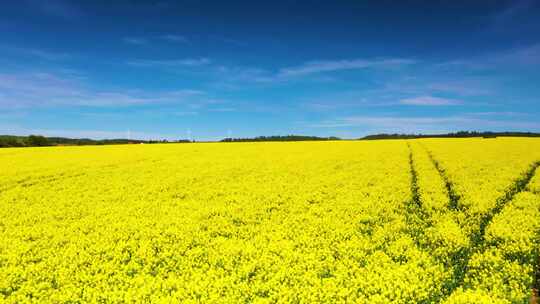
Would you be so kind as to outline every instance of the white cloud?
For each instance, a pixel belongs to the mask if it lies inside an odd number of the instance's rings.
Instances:
[[[341,91],[337,93],[325,94],[318,94],[318,96],[313,98],[308,98],[303,102],[301,104],[302,109],[305,109],[318,112],[326,112],[341,109],[349,109],[363,107],[382,106],[386,106],[394,103],[390,103],[385,100],[380,100],[383,98],[376,98],[367,90],[354,90],[350,91]]]
[[[124,43],[135,45],[144,45],[148,44],[152,41],[160,40],[169,42],[174,43],[188,43],[189,41],[185,36],[174,34],[166,34],[162,35],[158,35],[149,37],[133,37],[135,36],[121,38]]]
[[[47,15],[69,19],[73,19],[78,18],[83,15],[81,10],[73,5],[66,1],[60,0],[50,0],[46,1],[34,0],[25,0],[21,1],[33,9]]]
[[[504,69],[513,68],[535,67],[540,65],[540,43],[530,45],[514,48],[504,51],[492,53],[488,53],[478,57],[463,59],[456,59],[443,62],[434,65],[435,68],[448,70],[449,69],[459,70],[461,72],[465,69],[469,71],[488,70],[506,68]]]
[[[435,97],[431,96],[418,96],[420,97],[407,98],[399,100],[401,104],[409,105],[430,106],[437,106],[456,105],[460,104],[463,102],[456,100],[452,99]]]
[[[72,58],[72,55],[64,52],[57,52],[41,49],[35,48],[23,47],[4,45],[0,45],[0,50],[4,51],[8,53],[27,56],[45,60],[53,61],[57,61],[64,60]]]
[[[535,3],[535,0],[514,0],[509,2],[509,4],[506,8],[499,12],[498,12],[491,16],[491,22],[487,29],[493,31],[500,32],[498,31],[519,30],[520,27],[515,25],[520,23],[527,24],[528,18],[527,13]]]
[[[307,62],[297,66],[286,67],[275,71],[254,67],[228,66],[220,65],[209,71],[214,73],[220,78],[216,86],[222,88],[235,89],[244,88],[246,83],[270,84],[283,83],[294,81],[304,81],[308,79],[311,82],[323,82],[325,83],[338,81],[330,76],[321,74],[343,70],[350,70],[368,68],[380,68],[385,69],[398,67],[415,63],[415,61],[407,59],[393,59],[371,60],[354,59],[355,60],[316,61]],[[306,76],[312,76],[307,79]]]
[[[148,40],[144,38],[136,37],[125,37],[121,40],[126,43],[128,44],[137,45],[144,45],[148,43]]]
[[[156,68],[167,68],[172,69],[182,67],[207,67],[199,71],[206,74],[210,77],[217,78],[217,82],[213,84],[216,87],[234,89],[245,88],[245,83],[271,84],[288,82],[294,80],[305,80],[304,76],[313,76],[313,74],[321,74],[325,72],[330,72],[350,69],[373,68],[394,68],[414,63],[416,61],[405,59],[359,60],[317,61],[309,62],[296,66],[289,67],[274,71],[267,69],[254,67],[236,66],[216,65],[208,58],[200,57],[202,58],[191,58],[166,60],[141,59],[126,61],[127,64],[135,67]],[[321,75],[315,75],[317,77],[310,77],[308,81],[327,82],[333,82],[337,79]]]
[[[212,36],[210,37],[213,38],[213,39],[224,43],[240,47],[244,47],[249,45],[246,42],[235,39],[232,39],[228,37]]]
[[[186,136],[179,136],[171,134],[163,134],[159,133],[143,132],[135,130],[118,130],[114,131],[112,130],[64,129],[51,129],[31,128],[27,128],[16,126],[8,126],[0,125],[0,134],[11,135],[25,136],[33,134],[37,134],[50,137],[84,138],[97,139],[111,139],[128,138],[128,136],[133,139],[150,140],[157,140],[166,139],[171,140],[183,138]]]
[[[515,64],[524,65],[540,65],[540,43],[539,43],[525,47],[515,48],[511,50],[500,54],[494,55],[491,59],[494,63],[507,64],[511,65]]]
[[[218,77],[220,82],[224,82],[229,84],[232,82],[236,82],[241,83],[240,88],[244,87],[244,82],[269,83],[279,81],[272,73],[267,70],[259,68],[244,67],[236,66],[216,66],[215,72]]]
[[[299,66],[290,67],[284,68],[279,71],[279,76],[300,76],[318,73],[345,70],[362,69],[375,67],[380,68],[398,67],[415,63],[415,60],[405,59],[388,59],[376,60],[354,59],[352,60],[341,60],[313,61],[307,62]]]
[[[93,106],[98,107],[121,106],[130,106],[148,104],[171,104],[180,103],[191,106],[199,106],[217,102],[201,91],[188,89],[171,91],[156,91],[152,92],[137,90],[94,90],[89,88],[77,78],[62,77],[58,75],[49,73],[26,73],[24,74],[0,74],[0,108],[12,109],[43,106]]]
[[[207,58],[186,58],[188,59],[166,60],[136,60],[128,61],[127,64],[132,66],[141,67],[165,67],[169,68],[182,67],[190,67],[207,65],[211,63],[211,60]]]
[[[490,116],[499,117],[503,116],[508,117],[523,117],[530,116],[533,114],[527,113],[508,111],[487,111],[485,112],[476,112],[466,113],[466,115],[475,116]]]
[[[173,115],[178,116],[191,116],[198,115],[198,112],[194,111],[179,111],[175,112],[172,112]]]
[[[235,108],[229,107],[223,107],[219,108],[216,108],[208,109],[209,112],[235,112],[236,110]]]
[[[540,123],[535,120],[529,120],[489,119],[484,118],[472,117],[465,115],[458,116],[434,117],[392,116],[354,116],[339,118],[334,120],[324,121],[310,126],[316,128],[363,128],[373,133],[421,133],[445,132],[465,130],[492,131],[540,131]]]
[[[160,38],[166,40],[170,42],[183,43],[187,43],[188,41],[188,40],[185,36],[173,34],[168,34],[160,36]]]
[[[479,81],[466,81],[463,80],[459,81],[454,81],[442,82],[434,83],[427,85],[427,88],[436,92],[441,92],[455,94],[463,96],[476,96],[489,95],[493,92],[491,89],[485,88],[485,84]]]

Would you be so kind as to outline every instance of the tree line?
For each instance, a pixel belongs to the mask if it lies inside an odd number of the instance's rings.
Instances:
[[[168,143],[185,143],[196,142],[188,139],[170,140],[147,140],[125,139],[106,139],[98,140],[82,138],[47,137],[39,135],[20,136],[4,135],[0,135],[0,148],[5,147],[33,147],[50,146],[73,145],[103,145],[126,144],[145,144]],[[540,137],[540,133],[528,132],[488,132],[466,131],[459,131],[459,132],[440,134],[415,134],[385,133],[368,135],[358,139],[363,140],[398,139],[433,138],[460,138],[481,137],[485,138],[506,137]],[[338,137],[331,136],[326,137],[295,135],[289,135],[281,136],[261,136],[249,138],[224,138],[219,142],[274,142],[297,141],[321,141],[342,140]]]
[[[46,146],[79,145],[103,145],[126,144],[144,144],[167,143],[187,143],[192,141],[184,139],[170,141],[168,140],[143,140],[121,139],[109,139],[97,140],[85,138],[79,138],[49,137],[38,135],[20,136],[4,135],[0,135],[0,147],[41,147]]]
[[[405,139],[428,138],[460,138],[481,137],[485,138],[508,137],[540,137],[540,133],[528,132],[492,132],[462,131],[457,132],[440,134],[397,134],[399,133],[390,134],[384,133],[365,136],[359,139],[364,140],[392,139]]]

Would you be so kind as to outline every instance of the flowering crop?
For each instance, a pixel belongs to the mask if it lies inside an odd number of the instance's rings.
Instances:
[[[275,143],[223,143],[0,149],[0,303],[78,303],[89,302],[112,303],[239,303],[347,303],[425,303],[526,302],[530,294],[538,258],[540,222],[539,170],[535,167],[540,159],[540,141],[535,139],[504,138],[500,139],[456,139]]]

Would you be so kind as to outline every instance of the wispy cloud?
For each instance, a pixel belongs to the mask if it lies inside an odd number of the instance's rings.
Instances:
[[[148,104],[179,103],[183,103],[192,100],[192,97],[199,96],[204,93],[199,91],[191,90],[180,90],[176,91],[156,92],[123,91],[115,92],[117,91],[110,92],[106,91],[102,92],[87,92],[78,99],[74,99],[75,103],[71,105],[98,106],[132,106]]]
[[[63,106],[121,107],[151,104],[183,104],[187,106],[197,106],[216,103],[216,100],[210,97],[204,92],[197,90],[153,91],[154,92],[135,90],[94,90],[83,84],[76,78],[66,78],[55,74],[45,73],[26,73],[22,74],[0,74],[0,108],[7,109],[12,109],[32,107]]]
[[[531,45],[525,47],[515,48],[507,52],[503,52],[499,54],[494,55],[490,58],[492,62],[511,65],[515,64],[524,65],[540,65],[540,43],[535,44]]]
[[[463,72],[463,68],[469,71],[500,69],[531,67],[537,68],[536,66],[540,65],[540,43],[518,47],[507,50],[485,54],[480,57],[456,59],[438,63],[434,65],[434,67],[447,70],[448,69],[458,69]]]
[[[208,58],[202,57],[198,58],[170,59],[169,60],[157,59],[138,59],[126,61],[126,64],[137,67],[152,68],[166,68],[175,73],[175,68],[186,67],[201,67],[196,72],[200,75],[207,75],[209,80],[214,79],[213,86],[216,88],[231,89],[245,88],[246,83],[266,85],[296,81],[336,82],[336,79],[327,75],[333,72],[344,70],[351,70],[368,68],[375,69],[391,69],[415,63],[416,61],[408,59],[397,59],[363,60],[359,59],[349,60],[325,61],[315,61],[307,62],[297,66],[286,67],[278,70],[273,70],[265,68],[235,65],[226,65],[215,63]]]
[[[186,67],[190,67],[207,65],[211,63],[211,60],[207,58],[188,58],[186,59],[164,60],[136,60],[128,61],[127,64],[132,66],[141,67],[154,67],[167,68]]]
[[[228,38],[230,37],[214,36],[209,37],[212,38],[214,40],[228,44],[235,46],[242,47],[248,46],[248,43],[236,39]]]
[[[507,7],[491,16],[491,23],[488,28],[489,30],[498,31],[506,31],[516,29],[515,26],[508,26],[511,24],[519,23],[523,22],[523,18],[531,7],[535,4],[534,0],[512,0]]]
[[[160,36],[161,39],[171,42],[180,43],[187,43],[188,41],[188,40],[185,36],[174,34],[168,34]]]
[[[144,45],[148,43],[148,41],[146,38],[136,37],[125,37],[121,40],[125,43],[135,45]]]
[[[471,118],[455,117],[410,117],[388,116],[350,116],[322,122],[316,124],[312,124],[313,127],[329,128],[346,127],[375,127],[383,129],[390,129],[394,128],[397,131],[403,130],[405,127],[409,127],[421,125],[434,125],[467,121]]]
[[[474,112],[466,113],[463,115],[472,116],[478,116],[485,117],[489,116],[494,117],[529,117],[534,114],[528,113],[509,111],[486,111],[484,112]]]
[[[231,83],[247,83],[251,82],[262,83],[268,83],[278,81],[278,80],[274,74],[268,70],[260,68],[249,67],[235,66],[225,66],[221,65],[216,67],[215,72],[222,82]]]
[[[228,107],[221,107],[219,108],[214,108],[208,109],[208,111],[213,112],[234,112],[238,110],[236,108]]]
[[[152,43],[164,42],[177,43],[188,43],[189,41],[185,36],[176,34],[164,34],[162,35],[155,35],[143,37],[139,37],[133,36],[123,37],[122,40],[125,43],[133,45],[146,45]]]
[[[376,106],[385,106],[389,104],[395,104],[395,102],[392,103],[379,96],[378,98],[374,96],[367,90],[353,90],[349,91],[343,91],[326,94],[319,94],[315,97],[311,98],[306,98],[300,105],[303,110],[306,110],[318,112],[324,112],[347,109],[355,109]]]
[[[351,60],[325,60],[307,62],[299,66],[296,66],[284,68],[279,71],[279,76],[302,76],[317,73],[330,72],[344,70],[349,70],[371,68],[377,67],[378,68],[384,68],[395,67],[413,64],[417,61],[409,59],[389,59],[375,60],[353,59]]]
[[[437,92],[445,93],[449,93],[464,96],[478,96],[489,95],[493,93],[493,90],[486,87],[486,84],[480,81],[474,81],[458,80],[460,81],[455,81],[437,82],[429,84],[426,87],[430,90]]]
[[[457,100],[430,96],[419,96],[417,97],[408,98],[402,99],[401,98],[400,103],[406,105],[431,106],[442,106],[455,105],[462,104],[462,102]]]
[[[198,112],[196,111],[175,111],[177,112],[172,112],[173,115],[178,116],[191,116],[198,115]]]
[[[58,53],[52,52],[36,49],[26,49],[27,53],[42,59],[50,60],[54,61],[59,60],[63,60],[71,58],[71,55],[67,53]]]
[[[373,69],[390,69],[408,65],[415,63],[416,61],[409,59],[389,59],[373,60],[354,59],[350,60],[340,60],[310,61],[299,65],[282,68],[276,71],[255,67],[231,66],[220,65],[210,72],[215,72],[222,79],[219,86],[235,88],[234,83],[248,83],[269,84],[284,83],[294,81],[328,82],[335,82],[336,79],[327,75],[333,72],[345,70],[352,70],[372,68]]]
[[[67,1],[59,0],[39,1],[41,0],[23,0],[23,4],[24,3],[31,8],[43,14],[50,15],[50,16],[59,17],[67,19],[73,19],[82,16],[82,11],[78,8]]]
[[[309,125],[315,128],[350,128],[354,127],[361,128],[369,132],[374,133],[382,132],[389,133],[399,132],[400,133],[417,133],[421,132],[425,133],[444,132],[464,130],[476,130],[480,131],[493,130],[533,130],[537,131],[540,130],[540,123],[535,120],[524,121],[520,121],[505,119],[482,118],[472,117],[465,115],[459,115],[455,116],[433,117],[397,116],[350,116]]]
[[[14,46],[6,45],[0,45],[0,51],[5,52],[10,54],[21,55],[32,57],[45,60],[53,61],[57,61],[64,60],[72,58],[72,55],[64,52],[56,52],[42,49],[25,47]]]
[[[182,136],[171,134],[166,134],[138,131],[133,129],[129,130],[110,130],[88,129],[58,129],[36,128],[25,128],[25,127],[9,125],[10,126],[0,125],[0,134],[14,135],[25,136],[23,135],[39,134],[45,136],[57,137],[78,138],[105,139],[131,138],[133,139],[150,140],[165,139],[172,140],[184,138],[186,135]]]

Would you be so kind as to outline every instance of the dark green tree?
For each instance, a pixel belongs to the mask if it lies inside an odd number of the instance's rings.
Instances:
[[[30,146],[48,146],[49,144],[48,140],[44,136],[36,135],[30,135],[27,139],[27,145]]]

